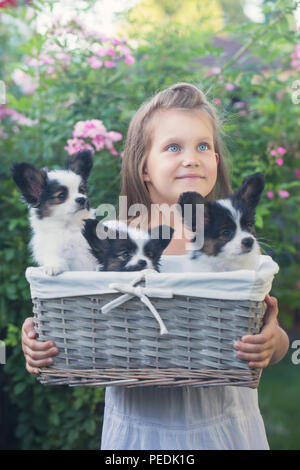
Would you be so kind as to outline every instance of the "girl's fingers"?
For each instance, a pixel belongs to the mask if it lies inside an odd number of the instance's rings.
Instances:
[[[273,321],[277,321],[278,313],[279,313],[278,306],[278,302],[276,298],[272,297],[268,294],[267,294],[264,300],[265,300],[266,304],[267,304],[267,308],[265,312],[264,319],[264,323],[267,324]]]
[[[246,361],[257,362],[265,361],[266,359],[271,358],[270,349],[269,351],[265,351],[261,353],[246,353],[239,351],[237,353],[237,357],[238,357]]]
[[[49,349],[43,350],[34,350],[25,346],[23,350],[26,357],[28,357],[32,360],[34,361],[38,361],[49,358],[54,355],[58,354],[58,349],[54,347]]]
[[[265,351],[265,350],[269,350],[273,348],[273,341],[269,341],[263,344],[253,344],[240,342],[236,342],[234,346],[236,350],[246,353],[261,353]]]
[[[24,354],[26,362],[26,368],[29,373],[34,374],[39,374],[39,367],[45,367],[51,365],[54,361],[52,356],[55,356],[59,352],[55,345],[54,341],[48,341],[44,342],[35,340],[36,334],[34,330],[34,323],[32,317],[28,317],[24,322],[22,328],[22,347]]]
[[[29,349],[33,351],[49,351],[53,346],[54,348],[55,344],[53,341],[49,341],[43,342],[45,341],[30,340],[26,338],[28,337],[23,337],[22,346],[23,346],[23,350],[25,353],[25,348]]]
[[[35,369],[41,367],[46,367],[52,364],[53,364],[54,360],[51,358],[46,358],[39,360],[34,360],[29,356],[25,356],[26,358],[26,366],[28,366],[33,369]]]
[[[26,363],[26,369],[29,373],[34,374],[39,374],[40,372],[41,371],[37,368],[34,368],[28,365],[28,363]]]
[[[268,359],[263,361],[257,362],[250,361],[249,363],[249,367],[252,368],[264,368],[268,367],[270,360]]]
[[[46,351],[55,346],[54,341],[39,341],[35,340],[36,333],[34,330],[34,323],[32,317],[28,317],[24,322],[22,328],[22,347],[24,354],[26,348],[35,351]]]
[[[29,317],[25,319],[25,320],[22,327],[22,337],[24,334],[29,337],[34,337],[36,334],[34,330],[34,324],[33,317]]]
[[[257,334],[243,336],[241,341],[239,342],[244,345],[249,344],[262,345],[268,342],[272,338],[273,334],[273,328],[269,328],[265,326],[262,331],[261,333]]]

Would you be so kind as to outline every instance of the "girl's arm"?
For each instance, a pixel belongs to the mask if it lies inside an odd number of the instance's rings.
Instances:
[[[267,307],[264,318],[264,326],[260,334],[254,335],[244,336],[241,341],[235,343],[235,349],[237,349],[237,356],[249,362],[249,367],[264,368],[278,362],[284,357],[288,350],[289,346],[289,339],[285,331],[279,326],[277,318],[278,316],[278,303],[276,298],[268,295],[265,298],[265,302],[267,303]]]

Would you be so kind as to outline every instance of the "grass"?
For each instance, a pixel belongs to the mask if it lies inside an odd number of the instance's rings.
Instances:
[[[265,424],[269,445],[272,450],[300,450],[300,411],[299,402],[300,380],[300,365],[293,365],[291,358],[294,350],[290,349],[284,359],[279,363],[264,370],[261,379],[258,391],[260,408]]]

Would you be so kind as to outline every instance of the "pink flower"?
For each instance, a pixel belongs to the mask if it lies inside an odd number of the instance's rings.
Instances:
[[[130,55],[131,51],[130,50],[127,46],[123,45],[121,45],[119,46],[119,50],[121,54],[122,55],[126,56]]]
[[[109,55],[114,58],[116,55],[115,49],[111,48],[108,48],[106,52],[107,55]]]
[[[275,195],[274,194],[272,191],[268,191],[270,192],[267,192],[267,196],[269,199],[274,198]]]
[[[113,142],[122,140],[123,137],[121,133],[113,131],[108,132],[106,135],[106,136],[110,138]]]
[[[294,173],[295,173],[297,179],[300,179],[300,169],[294,169]]]
[[[90,144],[86,143],[81,139],[69,139],[67,142],[68,145],[64,147],[70,155],[72,155],[77,152],[84,149],[88,149],[94,152],[94,149]]]
[[[62,62],[63,65],[68,66],[70,65],[71,60],[71,56],[62,51],[61,52],[57,52],[55,55],[56,59]]]
[[[93,150],[100,151],[106,148],[114,155],[118,155],[118,152],[114,149],[113,143],[122,139],[123,137],[121,133],[113,131],[108,132],[101,120],[93,119],[92,120],[80,121],[75,124],[73,132],[73,139],[68,139],[68,145],[64,148],[71,154],[72,154],[83,148],[89,148]],[[92,146],[90,143],[86,143],[83,139],[91,139]]]
[[[121,40],[117,38],[113,38],[112,40],[112,44],[114,45],[118,45],[122,43],[122,41]]]
[[[101,68],[103,64],[102,61],[97,58],[98,57],[93,56],[89,58],[88,57],[87,61],[93,69]]]
[[[109,139],[105,139],[105,146],[112,154],[113,155],[117,156],[118,154],[118,153],[115,149],[111,140]]]
[[[278,154],[283,155],[286,153],[286,149],[282,147],[278,147],[277,150]]]
[[[4,116],[9,116],[11,120],[22,126],[30,126],[30,127],[36,124],[37,122],[38,121],[33,121],[29,118],[25,116],[25,115],[18,112],[13,109],[0,106],[0,119],[4,119],[6,117]]]
[[[214,100],[214,104],[216,105],[220,105],[221,104],[221,100],[219,98],[215,98]]]
[[[281,166],[285,163],[284,162],[282,158],[278,158],[276,161],[276,163],[280,166]]]
[[[113,38],[112,40],[112,44],[115,45],[119,45],[127,42],[127,38],[123,37],[124,38]]]
[[[108,50],[109,51],[113,51],[113,54],[115,54],[115,53],[114,49],[110,48],[108,48],[101,46],[95,46],[97,47],[93,48],[93,53],[98,56],[101,57],[103,57],[109,54]]]
[[[233,84],[229,83],[227,84],[225,84],[225,90],[230,91],[232,91],[235,87]]]
[[[0,1],[0,8],[7,8],[8,6],[17,7],[17,0],[2,0],[4,1]]]
[[[28,74],[19,69],[15,69],[12,75],[12,78],[16,85],[18,85],[21,89],[24,94],[28,95],[33,93],[38,87],[38,82],[31,77],[32,76]]]
[[[284,190],[278,190],[278,193],[280,197],[284,198],[288,198],[290,195],[290,193],[288,191]]]
[[[107,68],[112,68],[116,67],[116,63],[111,61],[105,61],[104,64]]]
[[[213,67],[207,72],[207,76],[213,75],[216,74],[220,74],[221,72],[221,68],[219,67]]]
[[[277,151],[275,150],[271,150],[271,152],[270,152],[272,156],[276,156],[277,155]]]
[[[99,151],[100,151],[104,148],[105,144],[105,141],[104,136],[100,135],[96,135],[92,140],[93,145],[94,145],[96,150]]]
[[[129,55],[127,56],[126,56],[124,61],[126,65],[131,65],[135,62],[135,58],[133,56]]]
[[[233,106],[233,108],[235,108],[239,109],[247,107],[248,102],[247,104],[247,102],[237,101],[239,102],[235,102]]]
[[[53,57],[50,56],[44,53],[42,53],[40,57],[40,61],[39,65],[52,65],[54,64],[54,60]]]
[[[106,129],[102,122],[102,121],[94,119],[93,120],[81,121],[77,122],[74,128],[73,135],[74,138],[94,138],[98,135],[105,135],[106,133]]]
[[[298,60],[293,59],[291,62],[291,67],[295,67],[298,71],[300,67],[300,61]]]

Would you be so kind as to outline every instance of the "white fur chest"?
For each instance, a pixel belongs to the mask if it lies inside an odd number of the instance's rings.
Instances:
[[[57,274],[63,271],[90,271],[96,269],[97,263],[95,259],[89,251],[89,247],[81,232],[83,221],[79,220],[72,224],[58,224],[50,219],[38,219],[33,211],[30,211],[30,221],[33,233],[31,244],[32,252],[36,262],[41,266],[45,266],[47,274]]]

